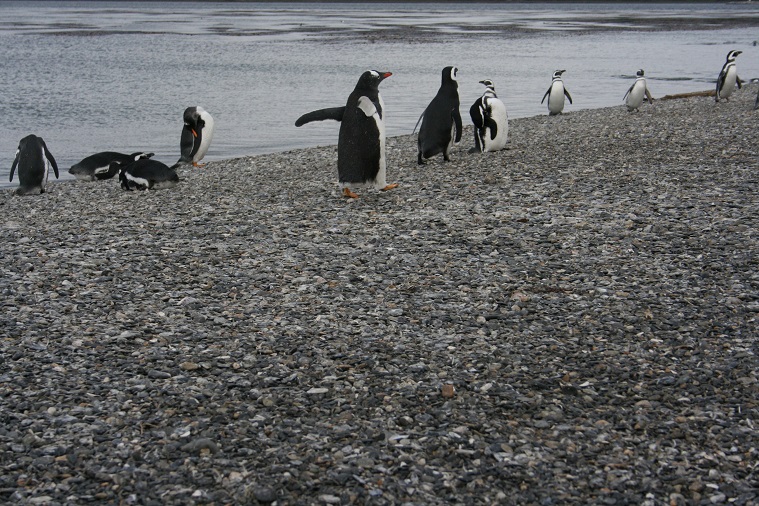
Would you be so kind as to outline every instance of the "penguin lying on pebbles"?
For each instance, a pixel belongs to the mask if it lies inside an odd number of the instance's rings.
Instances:
[[[460,142],[462,134],[462,122],[459,109],[460,102],[456,77],[458,69],[450,65],[442,70],[442,83],[436,95],[423,112],[417,124],[421,123],[418,136],[418,165],[424,164],[424,160],[442,152],[445,161],[450,161],[450,154],[452,146],[456,143]]]
[[[117,162],[111,164],[119,166],[119,178],[122,189],[129,191],[135,189],[160,189],[171,188],[177,185],[179,178],[175,170],[160,162],[155,160],[145,158],[141,158],[127,165],[122,165]]]
[[[19,188],[15,191],[17,195],[32,195],[44,193],[51,164],[56,178],[60,177],[56,161],[48,149],[43,139],[35,135],[28,135],[20,140],[10,172],[10,177],[9,181],[13,181],[14,173],[18,167]]]
[[[470,107],[470,115],[474,125],[475,151],[484,152],[491,152],[504,149],[508,138],[508,115],[504,104],[496,95],[493,82],[489,80],[480,81],[486,88],[486,92]]]
[[[305,114],[296,120],[295,126],[299,127],[312,121],[333,120],[341,122],[338,143],[338,175],[343,194],[347,197],[354,198],[359,196],[349,188],[357,186],[369,186],[385,191],[397,187],[398,184],[386,184],[385,111],[384,103],[379,93],[378,85],[393,73],[368,70],[361,75],[353,91],[349,96],[345,106],[317,110]]]
[[[628,111],[633,111],[639,109],[645,97],[651,105],[653,101],[650,91],[647,87],[647,83],[644,74],[644,70],[640,69],[637,73],[637,77],[634,83],[630,87],[623,98],[627,107]]]
[[[715,99],[717,103],[723,98],[728,101],[736,85],[740,89],[742,86],[742,82],[738,76],[735,61],[738,55],[742,53],[741,51],[731,50],[727,55],[725,64],[723,65],[716,84],[716,94]]]
[[[183,117],[184,123],[181,135],[180,144],[180,150],[181,154],[178,163],[191,163],[196,167],[203,167],[199,162],[204,158],[209,148],[213,137],[215,125],[213,117],[206,110],[199,106],[189,107],[184,111]]]
[[[565,87],[562,78],[562,74],[567,70],[556,70],[553,75],[552,82],[550,86],[544,95],[541,104],[545,101],[546,97],[548,97],[548,104],[549,115],[557,115],[562,113],[565,103],[565,96],[569,101],[571,105],[573,103],[572,98],[568,91]]]
[[[71,167],[68,172],[73,175],[79,180],[84,181],[90,181],[110,179],[117,174],[121,165],[128,164],[141,158],[151,158],[155,153],[147,153],[139,152],[128,154],[108,151],[94,154],[87,157]]]

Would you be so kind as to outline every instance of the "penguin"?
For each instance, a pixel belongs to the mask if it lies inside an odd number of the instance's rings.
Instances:
[[[716,92],[715,99],[717,103],[723,98],[727,101],[734,90],[736,83],[739,90],[742,86],[742,81],[738,78],[735,62],[737,56],[741,54],[743,51],[731,50],[727,55],[725,64],[723,66],[718,78],[716,85]]]
[[[556,70],[553,75],[552,82],[550,86],[544,95],[541,104],[545,101],[546,97],[548,97],[548,105],[549,115],[557,115],[562,113],[565,104],[564,97],[568,99],[571,105],[573,103],[572,98],[568,91],[565,87],[562,78],[562,74],[567,70]]]
[[[653,101],[644,76],[644,70],[640,69],[637,73],[637,77],[634,83],[630,87],[623,98],[629,112],[639,109],[645,97],[648,101],[651,105]]]
[[[757,96],[755,101],[754,110],[755,110],[759,109],[759,92],[758,90]]]
[[[358,186],[373,187],[385,191],[398,187],[398,184],[386,184],[386,147],[385,108],[378,86],[383,80],[391,76],[392,72],[383,72],[375,70],[366,70],[360,77],[354,89],[349,96],[345,106],[317,110],[304,114],[296,120],[295,126],[299,127],[312,121],[333,120],[341,122],[338,141],[338,176],[343,195],[350,198],[359,197],[349,188]]]
[[[138,152],[130,154],[124,154],[116,152],[107,151],[94,154],[87,157],[71,167],[68,172],[73,175],[79,180],[84,181],[90,181],[110,179],[118,173],[121,165],[128,164],[139,159],[152,157],[155,153],[150,153]]]
[[[35,135],[28,135],[20,140],[10,172],[10,177],[9,181],[13,181],[14,172],[18,166],[19,187],[16,191],[16,195],[32,195],[44,193],[48,178],[50,166],[52,166],[56,179],[60,177],[56,161],[48,149],[43,139]]]
[[[460,142],[462,134],[462,122],[459,109],[460,103],[458,91],[457,75],[458,69],[449,65],[442,70],[442,83],[436,95],[429,104],[420,117],[417,127],[421,121],[418,137],[418,165],[424,164],[424,160],[442,152],[445,161],[450,161],[451,148],[456,143]]]
[[[487,88],[483,94],[470,108],[470,115],[474,125],[475,149],[480,152],[491,152],[500,150],[505,147],[508,136],[508,115],[504,104],[496,95],[493,82],[489,80],[479,81]]]
[[[158,161],[146,158],[141,158],[124,166],[118,162],[112,162],[111,166],[116,165],[119,167],[119,177],[121,188],[128,191],[135,189],[160,189],[171,188],[177,185],[179,178],[174,169]]]
[[[191,163],[195,167],[202,167],[203,165],[198,163],[205,157],[213,137],[215,124],[213,118],[206,110],[199,106],[195,107],[188,107],[184,112],[183,116],[184,124],[181,135],[180,144],[180,150],[181,154],[177,164],[186,163]]]

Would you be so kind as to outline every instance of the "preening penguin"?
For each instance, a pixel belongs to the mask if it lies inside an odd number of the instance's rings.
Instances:
[[[158,161],[145,158],[141,158],[126,165],[122,165],[117,162],[112,163],[119,166],[119,178],[122,189],[126,190],[141,189],[162,189],[175,187],[179,180],[177,173],[166,165]]]
[[[645,97],[648,101],[651,105],[653,101],[650,91],[647,87],[647,83],[644,74],[644,70],[640,69],[637,73],[637,77],[635,82],[630,87],[623,98],[627,107],[628,111],[637,110],[643,102]]]
[[[487,88],[483,94],[470,108],[470,115],[474,125],[475,149],[481,152],[491,152],[500,150],[505,147],[508,137],[508,115],[504,104],[496,95],[493,82],[489,80],[479,81]]]
[[[202,166],[199,162],[203,159],[207,152],[212,140],[214,132],[214,119],[206,110],[199,106],[194,107],[189,107],[185,110],[183,115],[184,125],[182,131],[180,142],[180,149],[181,155],[177,163],[191,163],[196,167]]]
[[[544,95],[541,104],[545,101],[546,97],[548,97],[548,109],[550,115],[557,115],[562,113],[565,103],[565,95],[571,104],[573,103],[572,98],[568,91],[565,87],[562,78],[562,74],[567,70],[556,70],[553,75],[552,82],[550,86]]]
[[[55,178],[60,177],[56,161],[48,149],[43,139],[34,135],[28,135],[20,140],[10,172],[10,177],[9,181],[13,181],[14,172],[18,168],[19,187],[15,193],[19,195],[31,195],[44,193],[48,178],[50,165],[54,170]]]
[[[742,53],[741,51],[731,50],[727,55],[725,64],[723,66],[718,78],[716,86],[716,94],[715,99],[717,103],[723,98],[727,100],[734,90],[736,83],[739,90],[742,86],[742,83],[738,76],[735,61],[738,55]]]
[[[128,154],[108,151],[94,154],[87,157],[71,167],[68,172],[73,175],[79,180],[86,181],[91,181],[109,179],[115,176],[119,171],[121,165],[128,164],[142,158],[151,158],[155,153],[149,153],[139,152]]]
[[[449,161],[452,146],[461,140],[462,130],[462,122],[459,109],[460,103],[458,91],[458,84],[456,79],[458,68],[449,65],[442,70],[442,83],[436,95],[423,112],[417,124],[421,123],[418,136],[418,164],[422,165],[426,159],[443,152],[445,162]]]
[[[350,187],[365,186],[377,188],[384,191],[397,187],[398,184],[386,184],[385,115],[385,106],[378,89],[379,84],[393,73],[368,70],[361,75],[354,89],[349,96],[345,106],[317,110],[305,114],[296,120],[295,126],[299,127],[312,121],[333,120],[341,122],[338,143],[338,175],[343,194],[347,197],[356,198],[357,194],[351,191]]]

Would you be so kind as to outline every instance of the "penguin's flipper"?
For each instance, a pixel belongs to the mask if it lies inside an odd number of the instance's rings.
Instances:
[[[648,88],[646,88],[645,91],[645,95],[650,105],[651,104],[653,103],[653,99],[651,94]]]
[[[427,111],[427,109],[425,109],[420,116],[420,117],[415,126],[413,132],[412,130],[412,135],[415,133],[417,128],[422,121],[422,120],[424,116]]]
[[[625,101],[627,97],[632,91],[635,85],[636,84],[632,84],[625,94],[623,98],[623,101]]]
[[[549,88],[544,95],[542,101],[541,99],[541,104],[543,104],[545,100],[545,98],[549,96],[552,87],[553,86],[549,87]]]
[[[564,89],[564,93],[565,95],[568,99],[571,105],[572,104],[573,104],[572,98],[567,89],[565,87]]]
[[[373,117],[377,113],[377,109],[373,102],[367,97],[361,96],[358,101],[358,108],[362,110],[366,117]]]
[[[490,130],[490,136],[491,140],[495,140],[496,137],[498,132],[498,125],[496,121],[489,117],[486,121],[486,126],[491,129]]]
[[[455,139],[455,143],[459,143],[461,139],[462,135],[463,126],[462,125],[462,121],[458,107],[453,110],[452,114],[454,121],[456,130]]]
[[[12,182],[13,180],[14,173],[19,161],[20,155],[20,150],[17,150],[10,172],[10,176],[9,181]]]
[[[345,105],[341,107],[329,108],[317,110],[307,113],[298,118],[295,123],[295,127],[299,127],[310,122],[328,120],[342,121],[346,109]]]
[[[716,86],[716,90],[715,99],[718,103],[720,99],[720,91],[724,85],[725,77],[726,79],[726,72],[723,70],[720,74],[717,81]]]
[[[59,172],[56,161],[53,156],[48,149],[44,141],[40,141],[42,142],[43,149],[46,157],[52,166],[53,168],[56,179],[60,178],[59,177]]]
[[[196,134],[193,129],[189,125],[185,125],[182,130],[180,142],[180,161],[188,162],[192,162],[192,158],[194,143],[194,139]]]
[[[475,127],[479,129],[483,127],[484,123],[484,117],[483,110],[481,104],[481,100],[477,100],[470,108],[470,116]]]

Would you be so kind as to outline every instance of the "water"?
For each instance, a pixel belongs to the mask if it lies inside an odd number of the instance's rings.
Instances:
[[[19,139],[32,132],[43,137],[59,163],[62,179],[70,179],[67,168],[89,154],[104,150],[156,152],[155,158],[170,164],[178,159],[182,112],[189,105],[202,105],[216,118],[216,133],[206,161],[337,143],[338,123],[324,122],[297,128],[292,124],[300,114],[317,108],[342,106],[362,71],[370,68],[394,72],[381,86],[387,109],[387,135],[408,134],[439,86],[441,69],[447,65],[458,65],[463,119],[468,123],[468,108],[484,89],[477,81],[492,78],[513,119],[547,113],[540,101],[556,68],[567,69],[563,79],[575,102],[564,111],[619,105],[638,68],[645,68],[653,96],[711,89],[730,48],[745,51],[738,59],[739,75],[745,80],[759,77],[759,4],[330,4],[159,2],[0,2],[0,114],[4,126],[0,142],[0,185],[9,187],[8,176]]]

